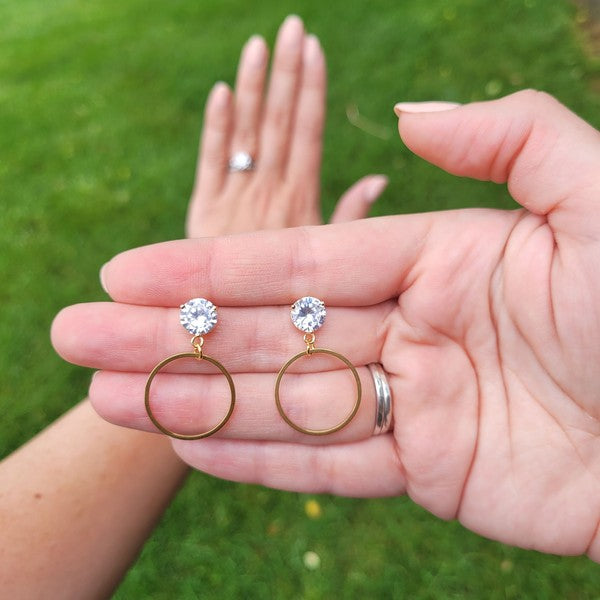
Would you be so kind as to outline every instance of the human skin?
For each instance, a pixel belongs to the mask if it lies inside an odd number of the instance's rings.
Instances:
[[[456,518],[473,531],[506,543],[556,554],[585,554],[600,562],[600,369],[600,220],[598,216],[600,134],[548,95],[526,90],[496,101],[463,105],[397,105],[400,137],[416,154],[454,174],[505,183],[521,209],[512,211],[473,209],[380,218],[342,224],[153,245],[123,253],[106,264],[101,274],[114,303],[72,306],[57,316],[53,330],[54,347],[68,360],[102,370],[93,380],[89,395],[102,417],[125,426],[154,430],[139,401],[147,373],[159,358],[180,348],[186,337],[177,327],[177,304],[201,292],[219,306],[225,325],[209,335],[211,351],[233,372],[239,399],[230,423],[212,439],[173,443],[178,454],[193,467],[221,477],[290,490],[360,496],[391,496],[406,493],[416,502],[443,519]],[[285,306],[307,293],[323,299],[328,307],[327,323],[317,334],[319,345],[345,354],[358,368],[365,391],[360,409],[350,425],[335,434],[315,438],[294,431],[279,418],[272,395],[275,376],[283,361],[303,348]],[[295,377],[294,418],[314,422],[347,411],[349,389],[342,381],[342,369],[320,372],[309,364]],[[170,374],[157,403],[163,413],[191,414],[198,400],[191,390],[211,390],[213,376]],[[388,434],[373,437],[374,395],[365,364],[380,362],[387,373],[393,394],[394,427]],[[90,323],[94,335],[77,335],[82,322]],[[217,418],[209,403],[203,405],[207,422]],[[321,403],[310,401],[315,387],[321,389]],[[108,340],[91,348],[89,340]]]
[[[106,598],[114,590],[184,479],[188,468],[175,454],[165,437],[115,427],[99,418],[86,399],[0,463],[0,585],[3,596],[14,598]],[[200,155],[185,231],[190,238],[229,232],[319,222],[319,174],[326,79],[323,53],[316,38],[305,34],[301,21],[294,16],[284,23],[278,38],[264,114],[262,108],[269,53],[263,39],[255,35],[242,52],[234,94],[225,83],[216,84],[207,101]],[[266,176],[260,162],[253,173],[227,174],[227,160],[236,143],[260,156],[258,143],[247,147],[248,136],[260,136],[283,151],[282,174],[279,180]],[[362,217],[385,185],[385,177],[369,176],[357,182],[339,202],[334,219],[345,220]],[[311,194],[300,202],[297,187],[285,174],[289,159],[293,155],[296,178],[310,184]],[[292,125],[301,114],[308,128],[301,136]],[[269,128],[275,117],[286,122],[286,127]]]

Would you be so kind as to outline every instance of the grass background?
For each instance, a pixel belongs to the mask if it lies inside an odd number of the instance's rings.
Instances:
[[[138,245],[183,236],[183,219],[192,181],[202,105],[209,89],[218,78],[232,83],[240,47],[253,32],[263,33],[271,44],[283,16],[295,11],[321,39],[327,55],[330,81],[323,173],[323,202],[326,215],[347,185],[368,172],[383,172],[390,176],[390,186],[372,214],[421,211],[470,206],[512,207],[504,187],[450,177],[411,155],[397,139],[392,106],[398,100],[438,99],[464,101],[496,97],[527,86],[548,90],[598,127],[600,123],[600,60],[588,35],[589,14],[566,0],[457,0],[341,2],[271,0],[259,3],[236,0],[101,0],[0,0],[0,409],[2,414],[0,456],[5,456],[80,399],[86,393],[90,372],[61,362],[49,345],[48,330],[52,317],[64,304],[104,299],[97,277],[99,266],[117,252]],[[469,533],[458,524],[438,521],[407,500],[362,500],[292,494],[221,482],[197,472],[190,478],[117,593],[116,598],[506,598],[600,598],[600,567],[583,558],[560,558],[507,547]],[[350,125],[345,113],[349,103],[389,133],[383,140]],[[303,559],[308,550],[320,556],[320,567],[309,570]],[[305,510],[308,499],[318,503],[321,515],[312,519]]]

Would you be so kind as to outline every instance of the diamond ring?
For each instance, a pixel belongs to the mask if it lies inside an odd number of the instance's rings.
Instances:
[[[230,172],[241,172],[252,171],[255,166],[254,160],[248,152],[240,151],[233,154],[229,161],[228,166]]]

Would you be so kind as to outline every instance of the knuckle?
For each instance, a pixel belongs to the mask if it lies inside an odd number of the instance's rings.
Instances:
[[[532,88],[526,88],[528,89],[520,90],[513,95],[515,99],[531,107],[546,106],[555,106],[559,103],[553,96],[546,92]]]

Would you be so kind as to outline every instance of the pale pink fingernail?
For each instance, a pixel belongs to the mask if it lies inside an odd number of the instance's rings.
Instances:
[[[319,59],[320,55],[320,44],[318,38],[313,34],[307,36],[305,41],[304,48],[304,52],[303,59],[305,63],[310,64],[315,62]]]
[[[381,194],[387,186],[389,182],[388,176],[383,175],[375,175],[371,177],[365,190],[365,198],[369,203],[373,203]]]
[[[229,102],[230,93],[229,86],[225,82],[219,81],[213,87],[210,93],[210,99],[212,106],[223,107]]]
[[[253,35],[248,41],[244,49],[244,58],[251,67],[262,68],[266,62],[267,56],[266,44],[263,38],[259,35]]]
[[[459,103],[442,101],[429,101],[427,102],[405,102],[397,103],[394,107],[395,114],[399,117],[403,113],[417,113],[440,112],[449,110],[462,106]]]
[[[103,290],[108,294],[108,291],[106,285],[105,272],[106,266],[107,268],[108,263],[105,263],[101,268],[99,274],[100,283]]]
[[[289,15],[284,21],[279,31],[278,40],[288,46],[297,46],[299,47],[303,40],[304,32],[304,28],[302,20],[296,15]]]

